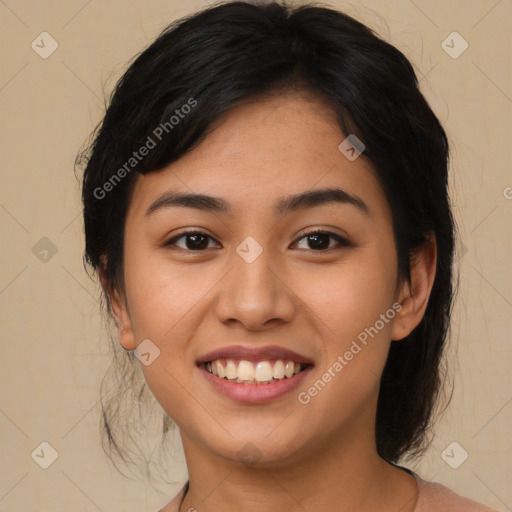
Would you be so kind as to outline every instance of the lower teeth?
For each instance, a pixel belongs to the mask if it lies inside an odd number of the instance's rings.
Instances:
[[[255,380],[249,381],[237,379],[228,379],[224,378],[224,380],[228,380],[228,381],[237,383],[242,384],[254,384],[258,385],[265,384],[270,384],[284,379],[273,379],[269,381],[257,381]]]

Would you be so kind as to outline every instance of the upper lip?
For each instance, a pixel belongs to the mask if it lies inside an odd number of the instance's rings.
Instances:
[[[199,357],[196,364],[210,362],[217,359],[232,359],[245,360],[255,362],[267,360],[271,359],[276,360],[291,361],[306,364],[313,364],[313,361],[309,358],[289,349],[275,345],[269,345],[262,347],[249,347],[241,345],[232,345],[232,346],[220,348],[207,353]]]

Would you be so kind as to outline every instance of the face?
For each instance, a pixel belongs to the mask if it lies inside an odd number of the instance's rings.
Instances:
[[[241,106],[229,113],[197,148],[167,168],[144,176],[138,175],[126,217],[124,256],[125,294],[115,307],[121,344],[132,350],[144,340],[147,363],[141,366],[150,389],[169,416],[177,423],[184,439],[216,456],[235,461],[254,451],[261,464],[286,464],[305,454],[315,452],[320,445],[345,433],[344,438],[372,432],[379,383],[391,340],[406,335],[400,309],[403,288],[397,280],[397,259],[389,204],[370,165],[361,157],[351,160],[337,148],[346,136],[341,132],[327,106],[315,98],[295,93]],[[201,363],[217,350],[224,369],[232,358],[237,377],[255,378],[248,366],[263,380],[276,377],[276,382],[265,384],[235,383],[209,373]],[[289,360],[306,367],[293,377],[280,377]],[[199,194],[208,198],[177,202],[176,194]]]

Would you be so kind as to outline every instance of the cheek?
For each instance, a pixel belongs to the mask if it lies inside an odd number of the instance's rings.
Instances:
[[[395,315],[393,304],[393,296],[386,281],[369,280],[367,276],[351,274],[338,284],[326,280],[323,294],[315,294],[314,299],[309,302],[315,317],[321,320],[316,322],[319,329],[319,337],[323,346],[321,351],[322,360],[316,369],[316,380],[310,382],[309,387],[299,389],[297,399],[307,412],[311,428],[326,429],[325,425],[329,425],[329,429],[335,430],[362,411],[366,414],[370,414],[378,394],[380,380],[385,364],[390,344],[392,321]]]
[[[136,264],[138,258],[134,255],[131,262],[127,261],[127,273],[129,277],[126,282],[133,332],[137,343],[148,338],[158,347],[159,356],[149,365],[140,364],[147,384],[156,399],[169,416],[173,418],[181,428],[191,418],[197,419],[191,394],[195,396],[190,384],[190,372],[193,362],[190,355],[189,344],[204,315],[203,306],[214,283],[213,277],[205,277],[205,271],[184,272],[184,268],[148,258],[146,265]]]
[[[181,337],[185,337],[188,324],[215,281],[211,272],[207,272],[204,267],[187,264],[180,265],[169,261],[160,255],[155,256],[148,252],[145,258],[141,253],[134,252],[126,258],[126,287],[129,303],[133,329],[137,340],[147,337],[158,340],[159,345],[168,343]]]
[[[317,323],[326,332],[333,342],[341,342],[355,336],[364,329],[371,326],[392,306],[395,292],[396,276],[394,272],[389,270],[394,268],[392,260],[385,264],[377,258],[371,258],[362,256],[354,257],[351,264],[342,264],[329,270],[319,270],[314,273],[305,273],[294,285],[295,290],[318,320],[322,321]],[[334,339],[339,336],[339,340]]]
[[[170,415],[180,417],[180,412],[190,401],[190,396],[183,387],[183,383],[190,381],[190,370],[194,364],[190,343],[196,334],[211,307],[211,300],[215,285],[226,271],[214,270],[211,265],[172,262],[160,252],[141,249],[128,251],[125,260],[126,289],[129,302],[131,325],[137,344],[146,339],[151,340],[158,348],[160,352],[157,359],[148,366],[140,365],[149,386],[158,401]]]
[[[330,381],[328,394],[338,397],[343,394],[345,401],[347,389],[351,389],[351,396],[355,399],[358,394],[367,394],[377,386],[386,360],[390,344],[392,324],[397,312],[393,308],[396,280],[396,275],[393,271],[395,263],[393,250],[379,250],[362,252],[351,260],[351,264],[341,265],[329,272],[319,271],[303,280],[302,288],[299,294],[307,305],[319,331],[319,338],[322,344],[322,360],[319,366],[319,373],[331,371],[325,378]],[[334,379],[333,374],[340,377]]]

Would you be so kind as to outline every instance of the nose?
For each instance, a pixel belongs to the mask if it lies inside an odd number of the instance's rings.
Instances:
[[[216,316],[221,322],[229,324],[241,324],[247,330],[253,331],[264,330],[270,326],[290,322],[295,314],[297,301],[293,291],[287,283],[286,273],[268,251],[264,250],[253,262],[248,262],[235,252],[230,262],[231,270],[219,284],[218,293],[215,309]]]

